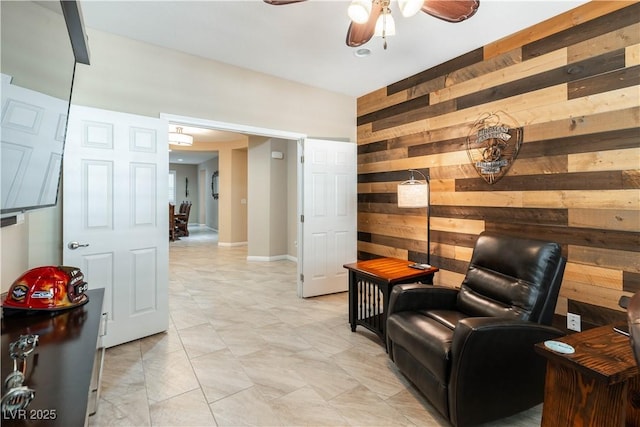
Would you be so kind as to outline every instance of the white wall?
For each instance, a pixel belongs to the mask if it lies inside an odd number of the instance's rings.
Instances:
[[[275,159],[271,157],[271,152],[278,152],[286,154],[288,141],[280,139],[271,139],[269,152],[267,153],[268,158],[263,161],[270,163],[271,175],[269,194],[269,206],[270,218],[269,227],[271,231],[271,238],[269,242],[269,256],[283,256],[288,254],[288,223],[289,219],[288,196],[288,170],[287,165],[288,155],[281,159]]]
[[[271,165],[268,159],[270,155],[271,138],[253,136],[249,138],[248,153],[248,166],[251,171],[248,178],[248,258],[253,259],[268,259],[270,252],[269,243],[271,238],[270,219]]]
[[[29,218],[27,215],[24,222],[14,225],[1,228],[0,248],[1,266],[0,272],[1,288],[1,292],[6,292],[11,285],[29,266],[29,252],[28,235],[29,227],[28,222]]]
[[[298,143],[295,141],[288,141],[285,153],[285,158],[287,170],[287,188],[288,196],[287,205],[288,209],[287,216],[287,252],[290,259],[297,259],[298,223],[298,174],[298,166],[297,153]]]
[[[275,138],[253,137],[249,139],[248,161],[249,169],[248,193],[249,207],[248,235],[249,240],[248,256],[250,260],[272,260],[297,257],[290,253],[290,242],[297,240],[296,155],[290,156],[289,147],[296,146],[296,142]],[[284,159],[273,159],[270,154],[275,151],[284,153]]]
[[[91,66],[77,65],[72,102],[81,105],[156,117],[161,113],[166,113],[307,134],[356,140],[356,98],[319,89],[175,51],[88,29]],[[4,227],[0,232],[2,243],[1,266],[2,290],[6,290],[19,272],[38,265],[61,263],[61,223],[56,219],[54,210],[39,214],[28,214],[25,224]],[[40,231],[44,226],[59,240],[51,242],[48,251],[40,246],[29,244],[29,228]],[[38,253],[33,258],[37,264],[30,266],[30,252]],[[50,25],[46,20],[40,25]]]
[[[246,147],[231,149],[231,189],[229,197],[229,206],[231,214],[230,221],[222,225],[230,228],[231,243],[236,244],[240,243],[245,244],[248,240],[248,151]]]
[[[356,98],[316,88],[176,51],[88,29],[91,58],[91,66],[78,65],[73,103],[101,108],[157,117],[161,112],[198,118],[338,138],[346,138],[356,141]]]

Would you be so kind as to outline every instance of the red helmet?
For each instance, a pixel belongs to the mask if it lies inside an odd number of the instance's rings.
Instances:
[[[43,310],[52,311],[70,308],[87,303],[88,297],[83,293],[88,289],[88,285],[84,280],[84,276],[79,268],[62,266],[45,266],[35,268],[26,272],[14,282],[7,293],[2,295],[4,301],[2,307],[6,309],[33,310]]]

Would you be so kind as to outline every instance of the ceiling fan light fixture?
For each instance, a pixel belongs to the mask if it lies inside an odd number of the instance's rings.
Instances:
[[[405,17],[409,17],[413,16],[420,11],[424,3],[424,0],[398,0],[398,4],[401,14]]]
[[[374,34],[374,36],[382,37],[393,36],[396,34],[395,22],[390,12],[384,12],[377,18]]]
[[[372,4],[371,0],[353,0],[350,4],[347,12],[350,19],[354,22],[360,24],[366,23],[368,20],[370,15]]]
[[[350,0],[347,13],[351,21],[347,31],[346,44],[350,47],[358,47],[370,41],[372,37],[380,35],[383,39],[383,48],[387,48],[386,36],[395,35],[395,23],[391,15],[389,7],[392,0]],[[420,11],[447,22],[460,22],[474,16],[480,5],[480,0],[398,0],[399,8],[404,17],[411,17]],[[268,4],[279,5],[298,3],[306,0],[262,0]]]
[[[182,127],[176,127],[176,132],[170,132],[168,140],[169,144],[183,146],[189,146],[193,145],[193,136],[183,133]]]

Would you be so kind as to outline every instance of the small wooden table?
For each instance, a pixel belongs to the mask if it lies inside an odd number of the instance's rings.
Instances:
[[[349,320],[352,332],[355,332],[357,324],[363,326],[377,334],[386,346],[386,315],[388,311],[389,296],[394,285],[398,284],[418,282],[432,284],[434,274],[440,269],[433,267],[423,270],[416,269],[408,267],[414,262],[393,258],[380,258],[343,265],[349,272]]]
[[[535,344],[536,351],[548,359],[542,419],[542,426],[560,427],[565,426],[616,427],[640,425],[640,372],[634,358],[628,337],[613,331],[613,324],[562,337],[555,340],[571,345],[576,351],[572,354],[563,354],[549,349],[542,343]]]

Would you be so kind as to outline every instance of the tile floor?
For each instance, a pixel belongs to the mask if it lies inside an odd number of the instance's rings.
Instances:
[[[449,425],[412,387],[389,360],[381,343],[376,336],[360,327],[355,334],[350,331],[346,293],[301,300],[296,295],[296,264],[289,261],[267,262],[246,262],[246,247],[217,247],[217,234],[200,227],[191,227],[191,236],[170,244],[170,328],[167,332],[108,349],[105,358],[99,412],[90,418],[90,426],[443,426]],[[489,424],[497,427],[540,426],[541,405],[514,417]]]

